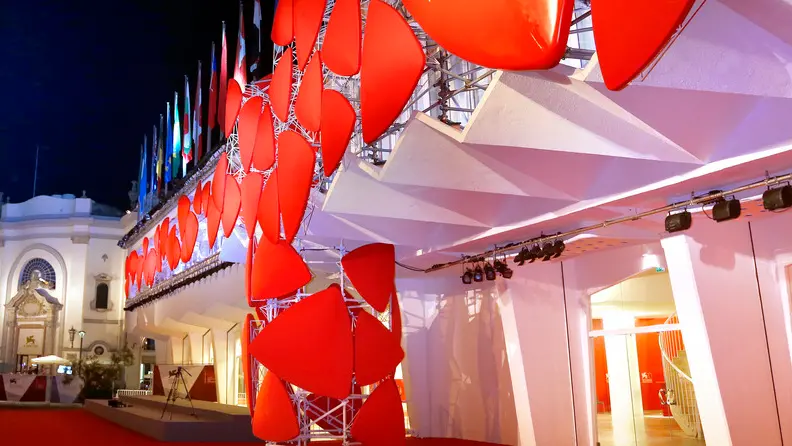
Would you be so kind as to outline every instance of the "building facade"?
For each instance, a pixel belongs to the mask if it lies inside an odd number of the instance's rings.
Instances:
[[[73,361],[94,354],[100,361],[109,360],[111,353],[123,346],[123,274],[124,252],[116,244],[124,232],[121,221],[122,213],[85,197],[79,198],[72,195],[36,196],[25,202],[3,204],[0,222],[0,295],[4,304],[0,316],[0,372],[13,372],[30,368],[30,360],[38,356],[57,355]]]

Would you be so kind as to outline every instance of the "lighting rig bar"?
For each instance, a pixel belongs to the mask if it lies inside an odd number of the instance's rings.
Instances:
[[[764,187],[770,188],[772,186],[792,181],[792,172],[774,177],[767,176],[764,180],[758,181],[726,191],[716,191],[698,196],[692,196],[690,200],[678,202],[629,216],[604,221],[600,223],[552,235],[542,236],[533,239],[510,243],[475,255],[465,255],[461,259],[450,262],[434,265],[421,271],[429,273],[460,265],[483,262],[500,254],[504,254],[533,245],[545,243],[562,242],[562,239],[569,238],[573,236],[622,223],[634,221],[657,214],[669,214],[674,211],[684,210],[688,207],[699,205],[705,206],[723,201],[727,202],[726,198],[746,191]],[[792,206],[792,186],[788,185],[781,188],[767,191],[763,197],[765,209],[776,210]],[[415,268],[409,268],[417,271],[421,269]],[[688,225],[681,230],[691,227]]]

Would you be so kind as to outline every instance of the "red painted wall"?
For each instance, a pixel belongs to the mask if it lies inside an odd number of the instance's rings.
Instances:
[[[663,410],[658,395],[659,390],[665,386],[662,364],[662,357],[659,345],[658,333],[644,333],[636,335],[636,343],[638,355],[639,370],[642,374],[641,385],[643,408],[647,410]],[[595,337],[593,341],[595,376],[595,384],[597,400],[597,412],[601,413],[610,411],[610,400],[607,376],[608,372],[604,337]],[[635,322],[636,327],[656,325],[662,325],[667,318],[638,318]],[[592,319],[592,330],[601,330],[603,326],[602,319]],[[642,377],[644,373],[648,373],[646,377]]]

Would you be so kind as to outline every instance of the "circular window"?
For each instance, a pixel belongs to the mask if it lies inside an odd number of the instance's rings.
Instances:
[[[104,347],[100,346],[98,346],[94,348],[94,354],[98,356],[102,356],[105,352],[105,351]]]

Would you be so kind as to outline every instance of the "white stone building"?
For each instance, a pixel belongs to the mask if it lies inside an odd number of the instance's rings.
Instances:
[[[124,230],[120,211],[95,202],[83,195],[83,199],[70,195],[38,196],[22,203],[4,203],[0,220],[0,293],[3,305],[0,318],[0,372],[12,372],[29,365],[32,358],[52,354],[75,360],[79,358],[82,332],[82,355],[97,355],[100,359],[109,359],[112,352],[123,345],[123,291],[124,251],[116,245]]]

